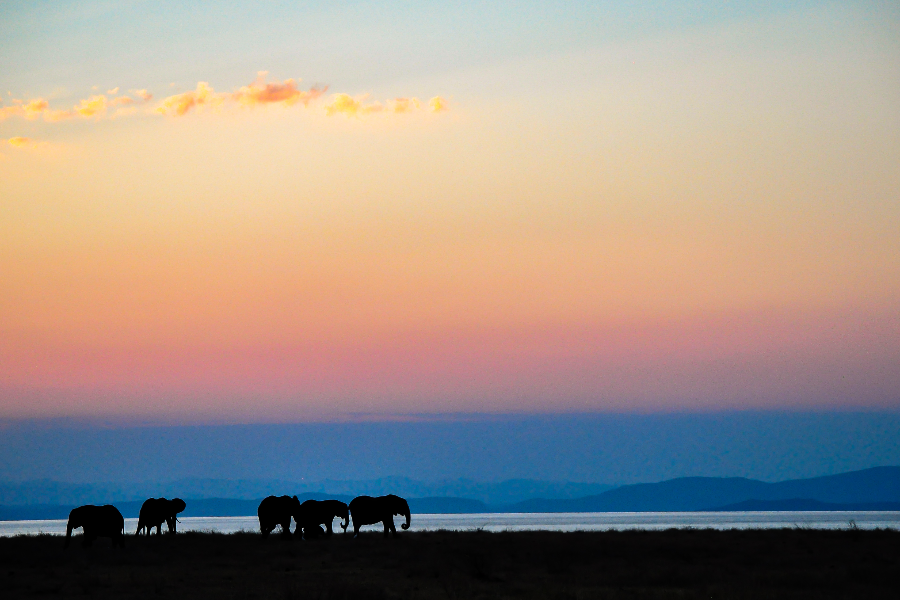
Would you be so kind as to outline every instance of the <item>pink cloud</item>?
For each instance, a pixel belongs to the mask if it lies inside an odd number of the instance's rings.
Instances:
[[[288,107],[301,101],[306,106],[310,101],[318,98],[327,91],[327,86],[322,89],[313,87],[306,91],[299,90],[296,82],[292,79],[288,79],[283,82],[265,82],[268,71],[259,71],[257,80],[248,86],[242,87],[231,97],[240,104],[246,106],[252,106],[257,104],[276,103],[281,103]]]

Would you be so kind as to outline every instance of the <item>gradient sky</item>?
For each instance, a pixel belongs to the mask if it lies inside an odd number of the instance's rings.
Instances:
[[[900,390],[900,9],[896,2],[569,2],[416,3],[402,2],[215,3],[98,2],[3,2],[0,12],[0,418],[93,417],[172,422],[257,422],[375,418],[413,414],[530,412],[899,409]]]

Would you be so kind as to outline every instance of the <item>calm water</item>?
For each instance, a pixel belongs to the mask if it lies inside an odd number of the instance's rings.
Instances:
[[[796,527],[820,529],[847,529],[852,521],[862,529],[884,528],[900,529],[900,512],[867,512],[859,511],[837,512],[787,512],[776,512],[592,513],[499,513],[477,514],[413,514],[411,530],[446,530],[463,531],[481,529],[494,532],[536,530],[565,531],[596,531],[633,529],[656,530],[674,528],[751,529],[791,528]],[[224,533],[243,531],[258,531],[257,517],[187,517],[180,519],[179,531],[210,531]],[[59,535],[65,535],[66,520],[41,520],[37,521],[0,521],[0,536],[41,533]],[[137,519],[125,519],[126,533],[133,533],[137,526]],[[363,530],[380,530],[380,526],[366,526]],[[335,529],[340,532],[336,521]],[[399,525],[399,518],[394,521]]]

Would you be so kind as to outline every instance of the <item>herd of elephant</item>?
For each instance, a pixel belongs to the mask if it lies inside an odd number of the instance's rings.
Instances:
[[[297,496],[270,496],[262,500],[258,508],[259,525],[262,536],[266,537],[280,525],[282,537],[298,536],[307,539],[333,534],[332,524],[335,518],[341,519],[341,528],[345,532],[352,518],[355,538],[358,534],[361,526],[383,523],[384,535],[396,534],[393,517],[404,516],[406,521],[400,525],[405,530],[409,528],[411,519],[410,509],[406,500],[395,495],[387,495],[378,497],[360,496],[353,499],[349,505],[338,500],[308,500],[301,503]],[[110,537],[114,546],[124,547],[124,518],[118,509],[111,505],[98,506],[88,505],[74,508],[68,516],[65,546],[69,546],[73,529],[83,528],[83,545],[90,546],[97,537]],[[170,533],[176,533],[177,514],[185,510],[186,504],[182,499],[150,498],[144,502],[140,510],[136,535],[144,533],[149,535],[154,527],[159,535],[165,522]],[[297,525],[292,535],[290,527],[292,518]]]

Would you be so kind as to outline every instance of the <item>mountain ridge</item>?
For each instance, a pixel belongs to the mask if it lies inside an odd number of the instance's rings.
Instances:
[[[479,499],[454,496],[407,497],[413,513],[445,513],[512,512],[527,513],[550,512],[674,512],[752,510],[900,510],[900,466],[884,466],[832,475],[770,483],[745,478],[685,477],[654,483],[632,484],[577,498],[533,498],[517,502],[487,503]],[[255,515],[261,495],[256,498],[193,498],[184,493],[188,508],[182,516],[240,516]],[[0,504],[0,520],[20,519],[65,518],[70,508],[83,503],[108,503],[101,498],[89,502]],[[371,492],[367,489],[350,494],[338,494],[326,492],[302,492],[297,494],[302,500],[329,497],[349,501],[353,496]],[[141,500],[114,501],[126,517],[137,516]],[[276,495],[295,492],[287,488]]]

